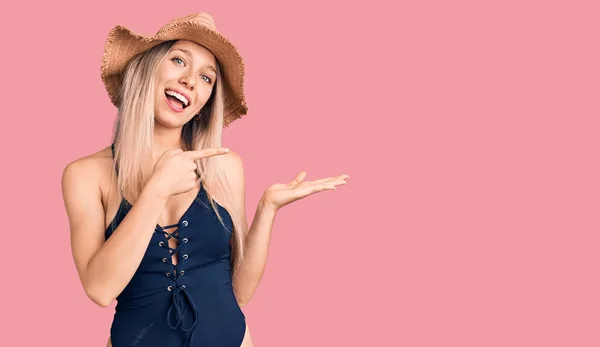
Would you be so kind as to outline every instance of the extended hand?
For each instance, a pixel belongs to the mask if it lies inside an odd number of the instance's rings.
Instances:
[[[347,184],[346,179],[350,177],[347,175],[334,176],[312,181],[304,181],[307,172],[302,172],[297,175],[295,179],[286,184],[279,183],[271,186],[267,189],[263,195],[263,203],[272,209],[277,210],[290,203],[305,197],[324,190],[335,190],[336,185]]]

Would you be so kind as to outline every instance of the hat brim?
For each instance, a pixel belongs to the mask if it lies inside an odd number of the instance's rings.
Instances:
[[[224,94],[224,126],[246,114],[248,109],[245,99],[243,87],[245,70],[244,63],[235,46],[220,34],[194,21],[186,21],[163,27],[155,36],[151,37],[141,35],[128,28],[119,25],[113,28],[109,34],[106,43],[101,66],[101,76],[112,103],[118,107],[120,103],[120,93],[125,69],[127,65],[135,56],[146,51],[163,42],[173,40],[186,40],[194,42],[206,48],[211,51],[221,66],[221,70]]]

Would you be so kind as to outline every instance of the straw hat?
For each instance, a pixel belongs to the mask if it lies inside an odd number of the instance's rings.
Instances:
[[[244,77],[244,63],[235,46],[217,31],[214,21],[211,15],[207,13],[196,13],[172,20],[162,27],[153,37],[143,36],[119,24],[110,31],[105,46],[101,67],[101,76],[112,103],[118,107],[120,102],[120,92],[125,68],[132,58],[163,42],[171,40],[188,40],[199,44],[205,47],[213,53],[221,67],[224,96],[224,126],[245,115],[248,109],[245,99],[243,87]]]

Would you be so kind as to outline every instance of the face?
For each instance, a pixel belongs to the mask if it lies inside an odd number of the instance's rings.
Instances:
[[[216,60],[213,54],[207,49],[191,41],[178,41],[173,45],[163,61],[159,64],[155,77],[155,89],[156,93],[154,113],[156,122],[167,127],[181,127],[196,115],[206,103],[210,96],[216,81]]]

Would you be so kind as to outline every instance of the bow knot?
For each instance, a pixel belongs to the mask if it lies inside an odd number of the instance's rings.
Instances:
[[[172,329],[176,329],[179,327],[186,332],[187,340],[184,346],[191,346],[194,334],[194,329],[196,325],[198,317],[198,310],[192,298],[188,293],[185,285],[178,285],[173,291],[171,304],[167,313],[167,323]],[[184,317],[190,305],[193,311],[193,322],[187,327],[183,326]],[[173,310],[175,314],[174,323],[172,323]]]

